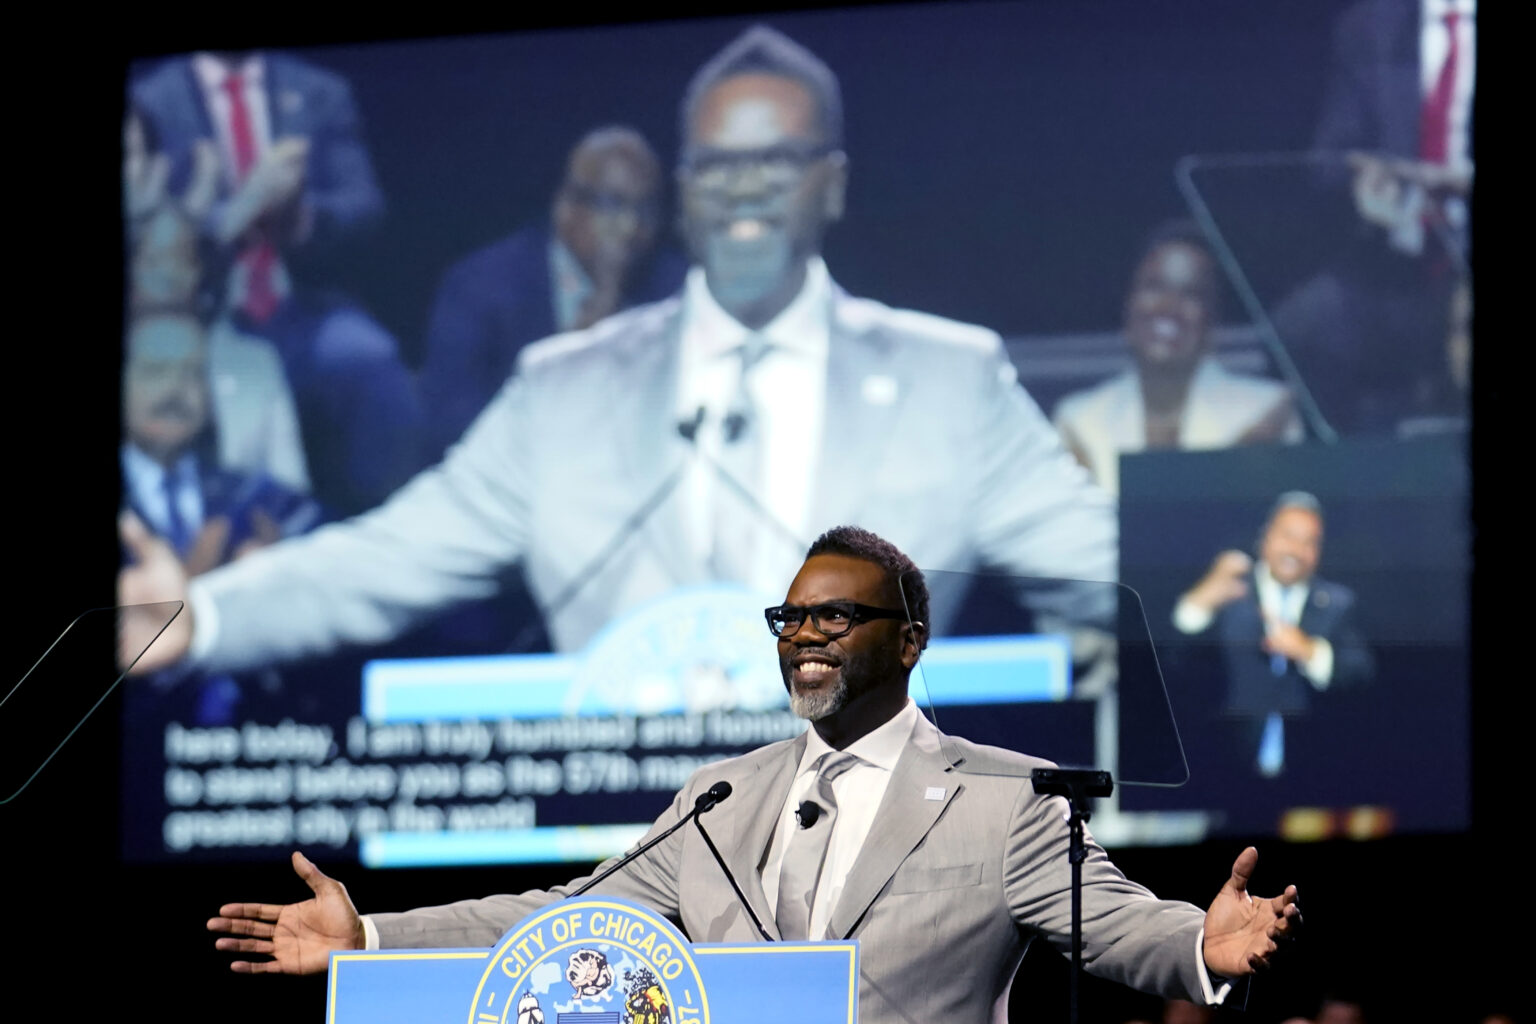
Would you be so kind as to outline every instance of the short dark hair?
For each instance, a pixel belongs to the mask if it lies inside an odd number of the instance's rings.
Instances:
[[[1127,278],[1134,278],[1137,268],[1156,250],[1168,245],[1185,245],[1204,253],[1211,267],[1210,315],[1214,318],[1220,314],[1223,303],[1223,276],[1220,264],[1208,236],[1194,220],[1185,218],[1166,220],[1157,225],[1145,236],[1132,264]]]
[[[843,138],[843,117],[840,87],[837,77],[828,66],[809,50],[782,33],[765,25],[755,25],[741,34],[702,66],[694,75],[687,88],[680,110],[680,134],[685,158],[695,113],[705,94],[721,82],[738,75],[758,73],[787,78],[803,85],[816,103],[823,140],[830,147],[841,148]]]
[[[1319,499],[1310,492],[1299,490],[1293,490],[1281,494],[1276,500],[1266,520],[1266,528],[1283,510],[1295,508],[1310,512],[1317,517],[1320,521],[1324,519],[1322,505]]]
[[[1136,258],[1138,263],[1159,247],[1170,244],[1185,244],[1203,251],[1215,261],[1209,238],[1194,220],[1186,218],[1164,220],[1154,227],[1144,238]]]
[[[622,153],[660,174],[659,161],[649,142],[640,131],[628,125],[616,124],[606,124],[586,132],[571,148],[567,157],[565,172],[568,179],[572,166],[579,155],[588,150],[611,150]]]
[[[870,531],[857,526],[843,525],[827,530],[811,544],[806,556],[807,560],[818,555],[833,554],[860,559],[880,566],[903,596],[913,623],[920,627],[916,631],[920,650],[926,647],[929,630],[929,592],[922,572],[911,559],[893,544]]]

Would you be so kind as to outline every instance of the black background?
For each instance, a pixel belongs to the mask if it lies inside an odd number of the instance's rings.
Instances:
[[[8,454],[5,547],[13,596],[0,679],[16,680],[78,611],[112,601],[117,458],[103,438],[117,434],[122,252],[110,239],[118,223],[118,98],[128,57],[204,45],[294,45],[360,37],[530,27],[533,20],[502,24],[334,22],[268,29],[94,23],[61,15],[52,29],[16,35],[7,72],[13,131],[7,187],[11,235],[9,381],[4,408]],[[1497,164],[1483,152],[1475,221],[1480,250],[1477,322],[1481,339],[1475,380],[1473,645],[1473,828],[1466,833],[1396,838],[1371,844],[1263,845],[1257,888],[1270,893],[1289,880],[1300,884],[1308,931],[1290,961],[1257,986],[1249,1004],[1256,1021],[1307,1011],[1325,986],[1362,993],[1377,1020],[1474,1020],[1495,1006],[1512,1007],[1525,984],[1516,954],[1529,947],[1523,859],[1514,833],[1528,817],[1519,744],[1526,658],[1509,644],[1520,600],[1510,592],[1521,562],[1513,475],[1523,471],[1510,403],[1516,382],[1506,342],[1526,325],[1503,327],[1505,264],[1489,207],[1506,196]],[[148,868],[118,862],[117,705],[110,701],[26,794],[0,811],[4,920],[0,925],[8,1011],[40,997],[50,1013],[142,1012],[154,1020],[312,1018],[321,1014],[323,980],[234,977],[201,923],[230,899],[291,900],[304,893],[285,865]],[[1145,195],[1133,224],[1098,191],[1088,201],[1105,207],[1094,223],[1024,172],[985,209],[959,213],[941,203],[856,231],[857,213],[828,253],[847,285],[918,308],[1011,326],[986,316],[987,288],[965,291],[966,274],[930,278],[938,247],[912,243],[963,215],[985,222],[1025,211],[1038,223],[1061,218],[1048,243],[1015,231],[1005,250],[970,252],[976,265],[1063,266],[1116,270],[1099,295],[1118,296],[1123,247],[1105,250],[1091,224],[1109,225],[1119,240],[1141,236],[1146,208],[1175,210],[1171,185],[1103,171],[1098,145],[1090,165],[1119,195]],[[1202,16],[1230,32],[1255,5],[1096,3],[1077,7],[1140,42],[1133,48],[1151,67],[1177,69],[1180,58],[1243,69],[1254,59],[1217,36],[1182,54],[1170,26]],[[398,908],[557,881],[565,871],[505,869],[369,872],[348,864],[333,867],[363,909]],[[1121,867],[1165,896],[1207,902],[1242,844],[1225,840],[1191,848],[1117,851]],[[1033,1021],[1065,1019],[1065,968],[1059,958],[1031,954],[1013,997]],[[1485,11],[1480,19],[1480,151],[1498,145],[1498,123],[1486,111],[1498,88],[1498,22]],[[925,262],[900,288],[846,264],[856,241],[875,250],[900,249]],[[1058,51],[1040,62],[1098,82],[1130,55],[1125,49],[1100,55]],[[1087,1019],[1117,1020],[1147,1003],[1094,984]],[[1306,122],[1316,98],[1260,97],[1263,115]],[[861,160],[854,128],[901,134],[901,117],[879,130],[854,106],[850,82],[850,145]],[[1285,4],[1286,11],[1319,11],[1305,34],[1316,42],[1336,5]],[[1149,122],[1126,130],[1126,145],[1160,145],[1164,133]],[[893,181],[947,155],[933,145],[892,174]],[[823,54],[850,80],[858,58],[829,48]],[[1029,3],[1023,8],[1048,26],[1061,6]],[[1057,131],[1084,140],[1100,127],[1069,123]],[[864,59],[878,67],[881,40],[872,32]],[[897,24],[911,8],[872,12]],[[988,140],[945,140],[971,151]],[[646,16],[695,13],[654,7]],[[936,84],[932,102],[952,102]],[[1095,238],[1079,250],[1067,238]]]

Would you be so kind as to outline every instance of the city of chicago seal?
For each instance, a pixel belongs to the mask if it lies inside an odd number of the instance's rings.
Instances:
[[[467,1024],[541,1024],[545,1020],[571,1024],[709,1024],[708,1001],[685,937],[665,918],[635,903],[607,897],[584,897],[555,904],[524,921],[494,952],[480,980]]]

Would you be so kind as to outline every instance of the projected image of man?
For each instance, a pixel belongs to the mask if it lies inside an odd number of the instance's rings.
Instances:
[[[1369,680],[1375,661],[1357,625],[1356,597],[1348,587],[1316,576],[1322,550],[1324,520],[1320,502],[1310,493],[1295,491],[1279,496],[1261,535],[1258,562],[1241,551],[1229,550],[1218,555],[1207,574],[1179,599],[1173,622],[1182,633],[1194,635],[1216,628],[1227,669],[1226,713],[1238,720],[1252,768],[1264,777],[1277,777],[1285,770],[1288,721],[1305,717],[1323,693]]]
[[[156,657],[242,667],[389,640],[423,618],[494,591],[499,572],[520,563],[557,649],[578,649],[615,617],[680,587],[724,581],[769,594],[794,570],[807,539],[826,523],[861,519],[929,565],[995,567],[1015,575],[1111,580],[1117,573],[1117,533],[1111,504],[1069,455],[1017,379],[996,332],[849,296],[836,285],[819,254],[824,233],[842,214],[848,179],[837,78],[817,57],[779,33],[759,26],[743,34],[697,72],[682,108],[685,141],[678,171],[683,228],[695,264],[678,296],[616,315],[525,349],[516,372],[441,465],[418,476],[380,509],[193,585],[187,625],[156,643]],[[147,593],[132,570],[122,580],[125,601]]]

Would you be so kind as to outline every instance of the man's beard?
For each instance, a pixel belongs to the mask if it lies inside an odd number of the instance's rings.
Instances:
[[[838,712],[848,703],[850,693],[846,675],[840,666],[835,684],[829,689],[821,688],[813,692],[797,691],[791,683],[789,695],[792,712],[798,717],[812,722],[820,720]]]
[[[792,655],[781,659],[781,669],[790,700],[791,710],[798,717],[814,722],[838,713],[858,696],[871,690],[892,669],[881,670],[878,659],[866,653],[838,658],[835,681],[830,687],[822,686],[810,691],[797,690],[793,683]]]

